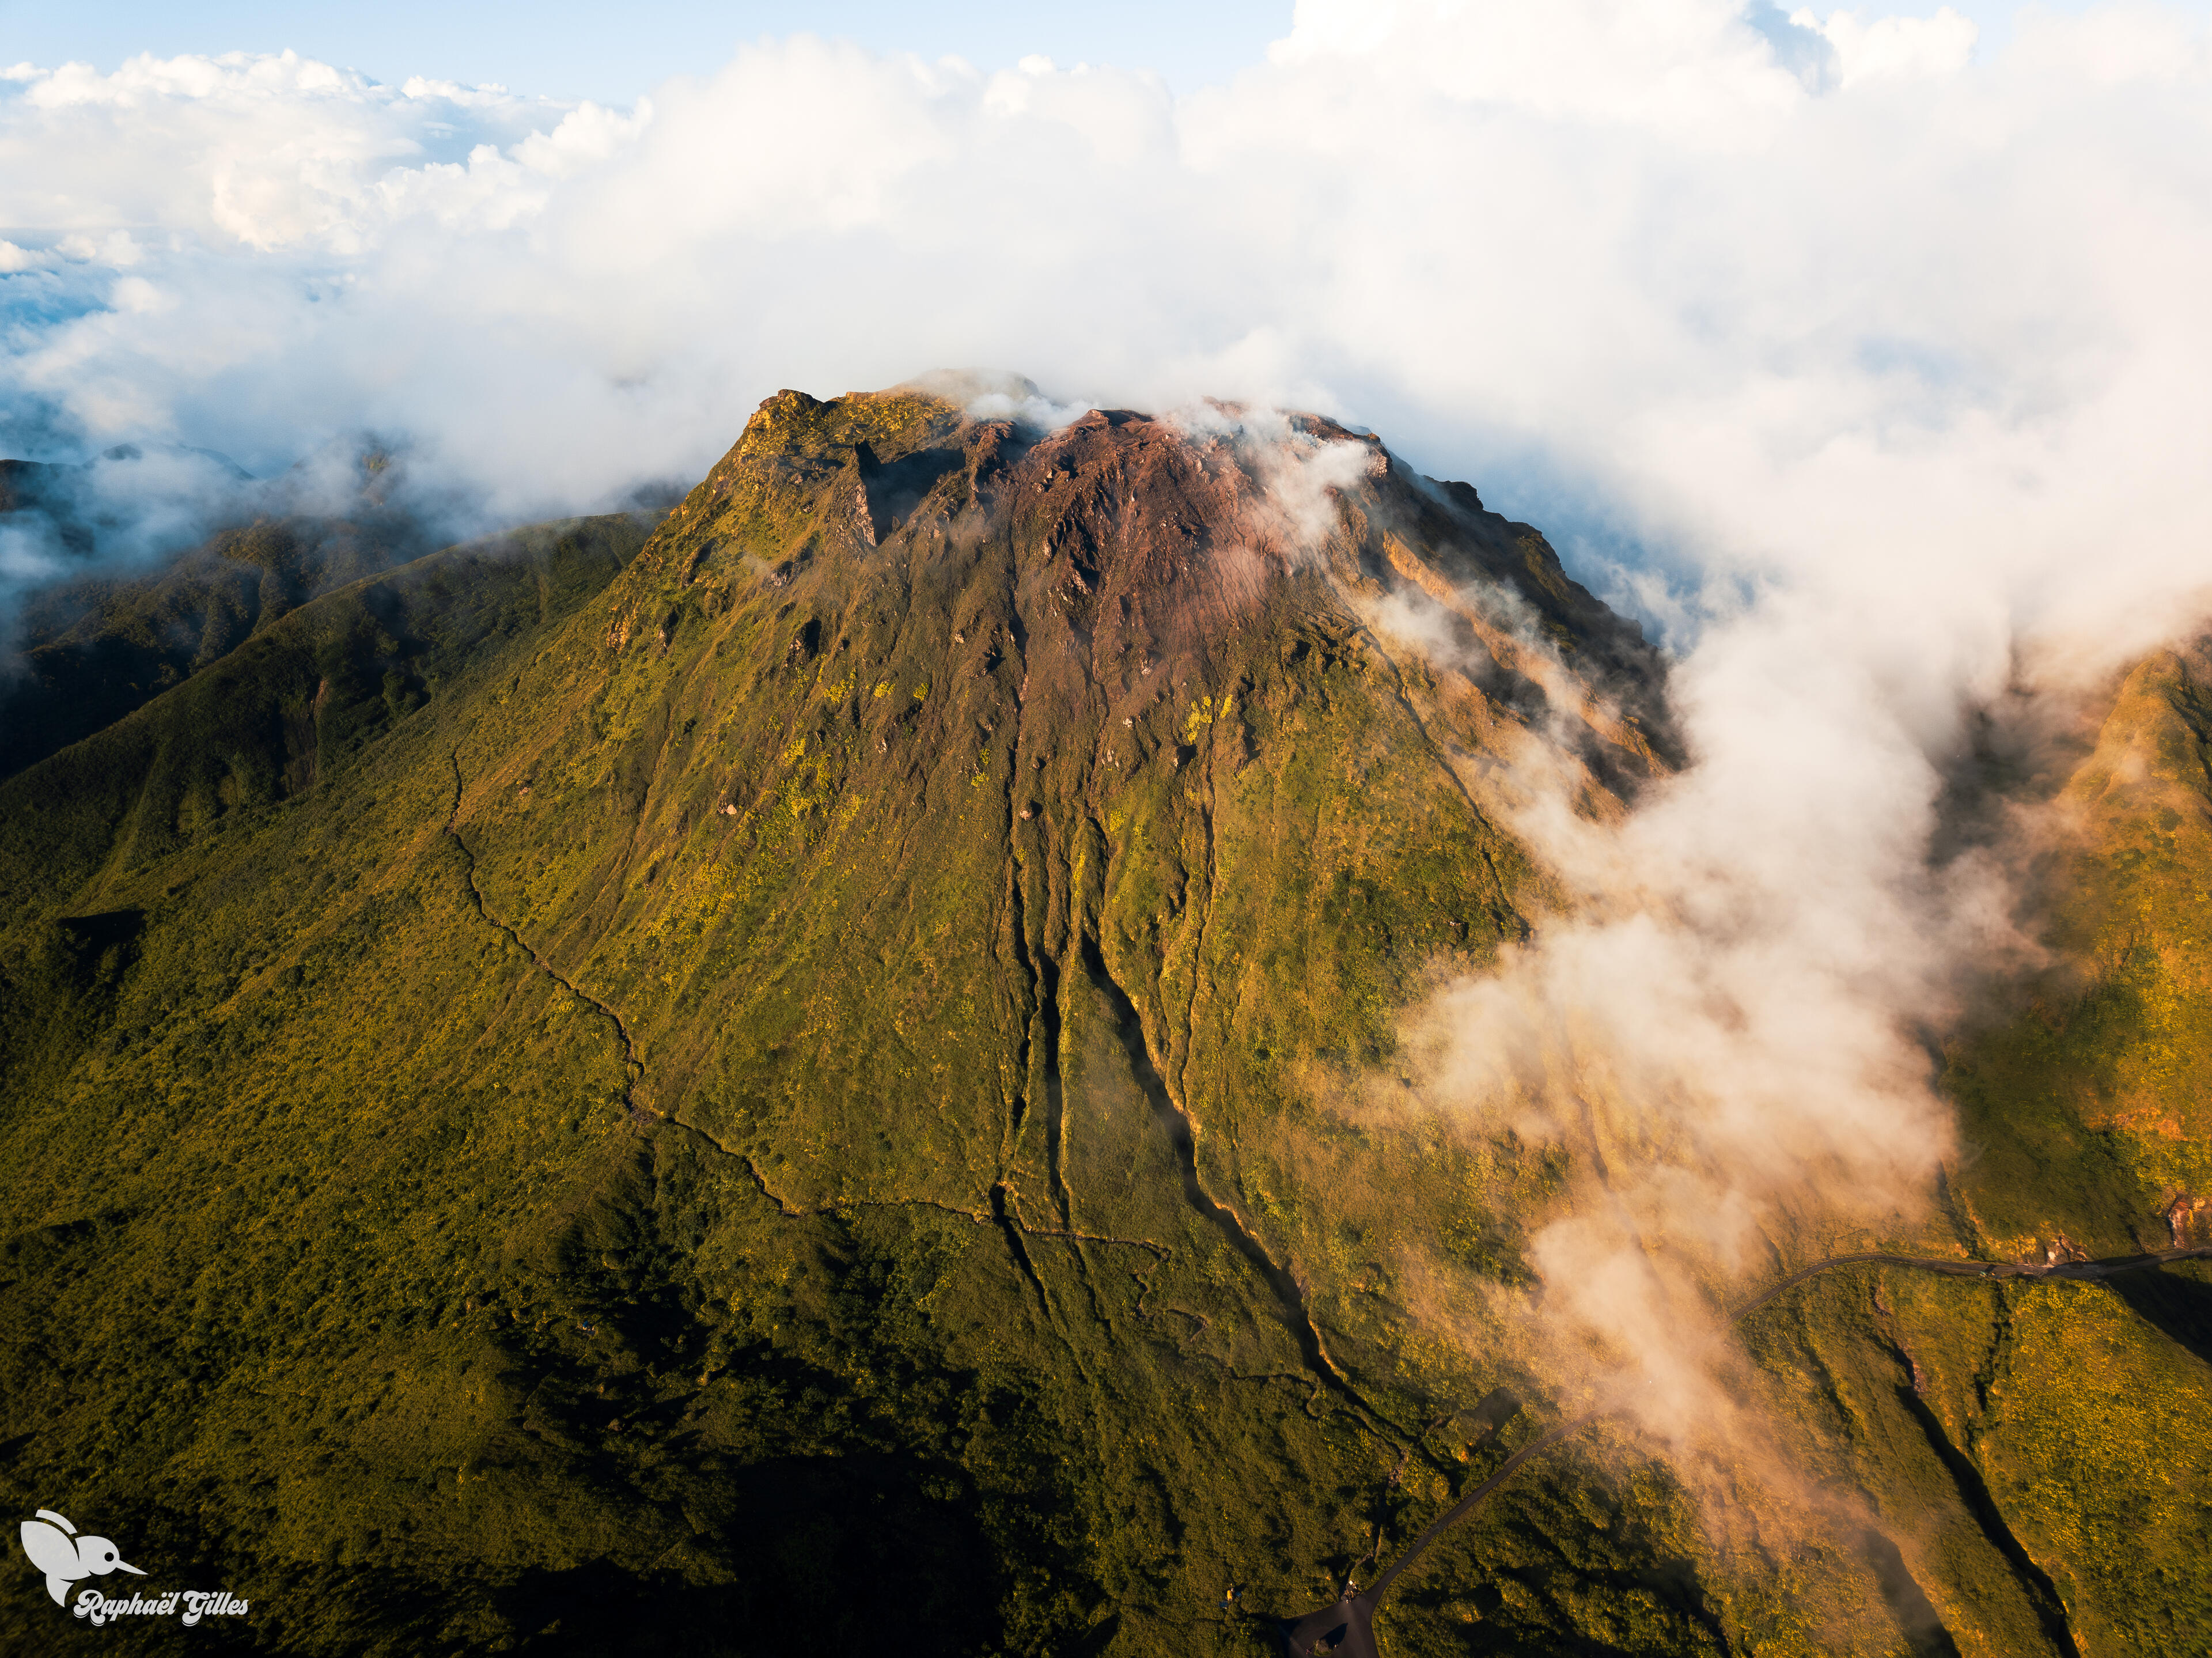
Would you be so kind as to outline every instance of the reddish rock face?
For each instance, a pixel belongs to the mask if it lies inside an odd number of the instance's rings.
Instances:
[[[1216,405],[1186,421],[1098,410],[1025,446],[1012,433],[995,440],[1012,452],[1005,508],[1049,556],[1048,585],[1074,623],[1109,650],[1119,636],[1150,635],[1172,653],[1194,652],[1257,619],[1284,587],[1316,613],[1346,611],[1371,625],[1380,602],[1395,599],[1419,609],[1436,630],[1435,656],[1470,670],[1480,684],[1515,701],[1565,694],[1574,708],[1594,694],[1649,703],[1660,665],[1635,630],[1568,577],[1538,531],[1484,510],[1474,488],[1411,475],[1374,436],[1359,434],[1318,416],[1294,414],[1247,424],[1246,410]]]
[[[969,416],[945,398],[899,389],[821,402],[793,391],[769,399],[639,567],[608,642],[620,645],[647,611],[685,590],[713,609],[744,602],[747,591],[788,592],[793,662],[846,647],[873,629],[858,605],[898,593],[897,610],[921,618],[950,583],[981,582],[951,607],[946,671],[984,674],[1018,659],[1021,705],[1052,708],[1063,744],[1080,729],[1108,748],[1117,728],[1135,732],[1168,687],[1212,682],[1263,635],[1295,651],[1302,629],[1352,626],[1379,647],[1396,630],[1399,657],[1419,656],[1480,731],[1500,720],[1565,733],[1597,778],[1617,793],[1671,761],[1660,659],[1637,631],[1566,575],[1540,533],[1485,509],[1473,487],[1413,475],[1380,441],[1317,416],[1262,414],[1222,404],[1168,417],[1097,409],[1053,431]],[[1409,624],[1422,636],[1419,652],[1402,644]]]

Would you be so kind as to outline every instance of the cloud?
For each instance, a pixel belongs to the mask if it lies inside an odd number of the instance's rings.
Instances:
[[[1469,471],[1513,507],[1644,569],[1686,548],[1680,572],[1817,568],[1842,544],[1922,568],[1931,542],[2008,540],[2014,563],[2063,577],[2063,546],[2146,513],[2181,531],[2206,414],[2185,365],[2203,359],[2204,39],[2176,16],[2141,9],[2029,20],[2002,58],[1975,64],[1965,22],[1723,4],[1381,7],[1310,3],[1288,36],[1232,84],[1177,100],[1146,75],[1025,64],[998,76],[801,38],[749,46],[709,76],[674,79],[627,112],[411,80],[398,89],[286,54],[16,70],[0,98],[0,275],[15,446],[167,436],[227,450],[264,472],[341,429],[404,429],[511,510],[584,503],[643,474],[703,466],[769,391],[876,386],[946,361],[1004,363],[1068,400],[1168,406],[1212,395],[1359,417],[1431,470]]]
[[[1936,1096],[1928,1049],[1985,979],[2039,959],[2019,921],[2019,892],[2001,846],[1933,857],[1946,779],[1971,695],[1902,683],[1820,607],[1778,592],[1713,628],[1676,671],[1674,690],[1694,763],[1647,789],[1627,813],[1584,814],[1579,773],[1558,763],[1565,742],[1531,740],[1505,776],[1476,780],[1486,805],[1536,853],[1570,901],[1489,973],[1450,985],[1409,1022],[1407,1060],[1429,1106],[1479,1133],[1570,1146],[1583,1173],[1570,1216],[1535,1236],[1535,1254],[1586,1257],[1601,1236],[1680,1291],[1700,1284],[1724,1302],[1730,1281],[1771,1272],[1774,1250],[1841,1236],[1900,1236],[1922,1217],[1935,1169],[1954,1150],[1948,1110]],[[1642,1264],[1646,1248],[1668,1249],[1671,1266]]]
[[[1913,77],[1948,78],[1966,68],[1978,34],[1974,24],[1946,6],[1929,17],[1878,17],[1869,20],[1860,13],[1837,11],[1822,20],[1808,9],[1792,13],[1791,24],[1821,35],[1832,48],[1837,82],[1844,88],[1871,80]]]

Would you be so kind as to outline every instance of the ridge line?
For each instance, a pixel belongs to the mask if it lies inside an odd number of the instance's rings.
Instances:
[[[1463,777],[1445,756],[1421,714],[1415,708],[1407,689],[1403,668],[1381,641],[1358,607],[1346,599],[1362,636],[1389,667],[1395,683],[1392,696],[1413,722],[1431,761],[1449,777],[1480,828],[1488,832],[1479,847],[1485,865],[1492,876],[1499,904],[1519,926],[1523,941],[1534,935],[1534,927],[1515,903],[1491,849],[1490,838],[1497,835],[1498,827],[1475,799]]]
[[[477,879],[477,859],[458,828],[465,787],[456,748],[450,756],[455,780],[454,804],[442,830],[462,853],[465,884],[477,914],[521,950],[537,969],[608,1020],[622,1045],[624,1075],[623,1101],[626,1110],[634,1117],[641,1108],[635,1096],[636,1084],[643,1079],[644,1068],[628,1025],[611,1005],[586,990],[552,965],[514,927],[490,913]]]

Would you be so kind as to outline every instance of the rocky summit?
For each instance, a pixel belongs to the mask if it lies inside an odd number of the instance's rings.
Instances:
[[[1542,536],[1326,418],[1211,405],[1170,418],[1098,409],[1048,430],[940,380],[828,401],[782,392],[672,513],[559,522],[434,552],[281,607],[105,725],[0,782],[0,1480],[23,1516],[58,1504],[191,1588],[246,1603],[221,1638],[281,1652],[1262,1654],[1568,1418],[1522,1358],[1433,1316],[1409,1259],[1520,1296],[1535,1288],[1521,1246],[1565,1189],[1556,1151],[1331,1103],[1393,1072],[1405,1011],[1573,907],[1498,805],[1514,757],[1545,744],[1586,817],[1614,817],[1683,762],[1659,654],[1566,574]],[[1827,1508],[1816,1523],[1751,1500],[1723,1526],[1650,1450],[1602,1436],[1530,1459],[1429,1547],[1371,1614],[1390,1654],[2202,1651],[2212,1602],[2200,1541],[2212,1494],[2212,1282],[2185,1265],[2107,1280],[1822,1278],[1747,1334],[1746,1382]],[[1951,1042],[1943,1062],[1970,1142],[1917,1253],[1998,1260],[2040,1226],[2109,1256],[2205,1242],[2208,1127],[2191,1087],[2212,1013],[2194,876],[2207,818],[2205,664],[2180,655],[2139,669],[2063,780],[2098,828],[2059,884],[2079,972]],[[24,1566],[0,1613],[16,1645],[53,1628],[46,1588]]]

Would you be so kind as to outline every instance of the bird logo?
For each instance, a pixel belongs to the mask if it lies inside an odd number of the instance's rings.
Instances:
[[[35,1567],[46,1575],[47,1590],[57,1605],[64,1604],[70,1585],[89,1576],[107,1575],[118,1570],[143,1576],[146,1573],[120,1559],[116,1546],[105,1537],[76,1535],[76,1527],[63,1515],[42,1509],[36,1511],[37,1518],[21,1523],[20,1533],[22,1548]]]

